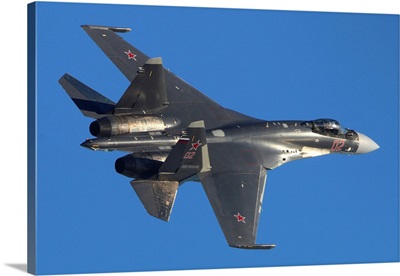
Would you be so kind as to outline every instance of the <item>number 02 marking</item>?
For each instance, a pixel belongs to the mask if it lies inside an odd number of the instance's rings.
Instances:
[[[183,160],[184,159],[193,159],[194,155],[195,157],[196,152],[187,152],[184,156]]]
[[[341,151],[345,144],[345,140],[334,140],[333,145],[332,143],[331,151]]]

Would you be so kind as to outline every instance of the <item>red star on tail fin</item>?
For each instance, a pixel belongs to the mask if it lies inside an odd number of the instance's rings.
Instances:
[[[194,150],[193,149],[197,151],[197,148],[203,144],[199,142],[201,141],[200,140],[196,141],[198,142],[192,143],[192,146],[190,150]]]

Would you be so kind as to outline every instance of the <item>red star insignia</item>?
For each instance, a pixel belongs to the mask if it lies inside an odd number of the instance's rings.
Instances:
[[[197,151],[197,148],[203,144],[201,143],[200,143],[199,139],[196,143],[192,143],[192,146],[190,150],[194,150],[193,149]]]
[[[134,59],[136,62],[136,56],[138,55],[133,54],[129,49],[128,52],[124,52],[128,57],[128,59]]]
[[[240,215],[239,211],[237,215],[235,215],[233,216],[237,218],[237,222],[241,222],[245,223],[245,217],[241,215]]]

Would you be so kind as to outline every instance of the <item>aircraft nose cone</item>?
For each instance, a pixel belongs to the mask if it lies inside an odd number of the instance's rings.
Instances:
[[[361,133],[357,132],[359,139],[359,146],[356,152],[358,154],[368,153],[378,149],[379,147],[380,149],[379,145],[367,136]]]

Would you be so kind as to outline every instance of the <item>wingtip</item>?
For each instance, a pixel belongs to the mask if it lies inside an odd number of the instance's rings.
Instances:
[[[90,29],[107,30],[112,30],[110,31],[116,32],[123,33],[131,31],[131,28],[123,27],[104,26],[97,25],[89,25],[85,24],[80,26],[85,30]]]
[[[59,79],[58,82],[61,83],[62,83],[64,79],[68,79],[69,76],[71,76],[67,73],[63,74]]]
[[[229,244],[230,248],[231,247],[242,249],[262,249],[267,250],[275,248],[277,246],[274,244],[257,244],[245,245],[233,244]]]

